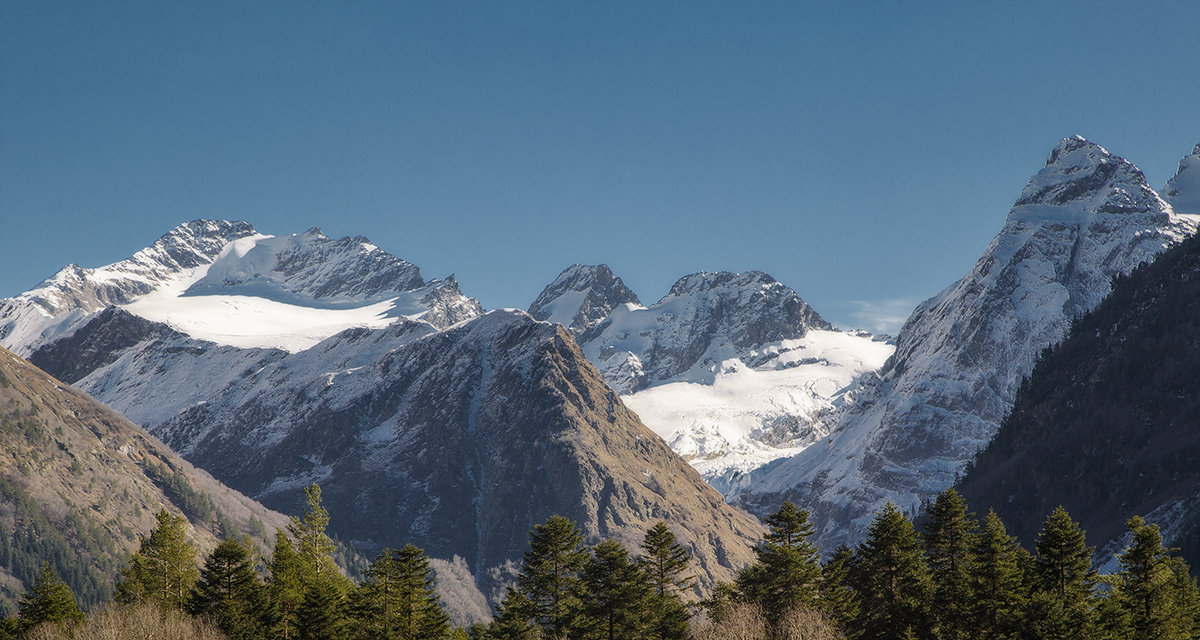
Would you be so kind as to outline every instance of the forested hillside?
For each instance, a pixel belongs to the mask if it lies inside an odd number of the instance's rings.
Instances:
[[[274,531],[286,518],[231,490],[196,469],[115,412],[53,378],[0,347],[0,611],[14,613],[17,597],[38,578],[44,561],[72,588],[85,608],[106,600],[112,595],[112,584],[121,566],[155,524],[155,514],[164,508],[187,519],[187,536],[202,549],[211,549],[221,537],[249,534],[257,546],[266,549]]]

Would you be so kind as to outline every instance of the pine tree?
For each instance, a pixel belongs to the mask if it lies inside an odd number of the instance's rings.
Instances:
[[[487,639],[492,640],[539,640],[541,636],[540,628],[533,622],[534,604],[516,589],[509,589],[498,607],[496,616],[488,627]]]
[[[185,521],[182,517],[170,515],[164,507],[156,516],[157,526],[148,537],[143,537],[139,549],[131,558],[128,566],[122,572],[122,579],[117,588],[117,600],[124,603],[156,602],[164,607],[182,610],[199,575],[195,550],[186,539]]]
[[[304,567],[291,541],[283,531],[277,530],[273,555],[269,567],[270,578],[268,590],[270,604],[269,611],[269,625],[274,631],[274,635],[285,640],[290,640],[299,636],[299,612],[304,600],[305,590]]]
[[[1091,567],[1091,557],[1095,549],[1086,545],[1085,534],[1060,505],[1045,520],[1036,544],[1035,575],[1037,587],[1026,610],[1027,632],[1049,639],[1088,638],[1093,632],[1094,615],[1091,605],[1097,578]]]
[[[851,640],[856,637],[851,631],[859,614],[858,594],[850,587],[850,576],[854,561],[854,551],[844,544],[838,547],[823,566],[819,597],[819,608],[832,618]]]
[[[1176,577],[1169,551],[1162,544],[1162,539],[1158,526],[1148,524],[1138,515],[1128,521],[1126,525],[1132,537],[1130,544],[1118,557],[1120,565],[1118,596],[1129,613],[1132,640],[1171,640],[1187,638],[1176,585]]]
[[[748,599],[761,605],[770,623],[774,624],[786,612],[797,606],[815,607],[821,576],[818,548],[808,539],[815,533],[808,512],[787,501],[780,510],[764,519],[770,530],[754,550],[758,561],[739,575],[738,586]]]
[[[28,592],[22,595],[19,601],[20,626],[26,629],[31,629],[40,624],[46,623],[59,625],[83,619],[83,615],[78,608],[74,595],[71,590],[58,576],[48,562],[42,561],[40,575]]]
[[[314,580],[305,590],[304,597],[297,613],[300,640],[339,640],[343,639],[346,617],[344,593],[331,580]]]
[[[929,636],[928,611],[931,589],[927,565],[912,522],[889,501],[875,517],[868,531],[868,537],[858,548],[851,581],[860,597],[860,611],[858,629],[866,637],[880,640],[899,639],[911,631],[921,637]]]
[[[317,580],[339,573],[336,564],[332,558],[335,546],[326,532],[330,519],[328,512],[323,506],[321,487],[315,483],[305,489],[306,507],[301,517],[293,516],[287,527],[288,532],[296,542],[296,549],[299,557],[305,565],[305,574],[310,574]]]
[[[1003,523],[994,510],[989,510],[975,543],[974,554],[976,561],[972,575],[973,592],[975,596],[974,620],[975,636],[981,640],[1002,639],[1006,640],[1018,637],[1022,612],[1025,602],[1025,580],[1022,565],[1023,550],[1016,539],[1008,534]]]
[[[189,609],[193,614],[213,616],[222,630],[234,640],[251,637],[257,632],[259,625],[258,617],[264,604],[263,585],[255,574],[251,552],[243,543],[232,539],[224,539],[207,558],[189,602]]]
[[[385,548],[367,570],[367,579],[358,590],[358,631],[361,637],[385,640],[433,640],[446,637],[449,631],[448,618],[443,609],[434,585],[434,576],[423,550],[408,544],[399,553]]]
[[[581,611],[586,618],[587,627],[597,632],[586,635],[609,640],[640,637],[645,621],[643,617],[652,591],[644,576],[630,559],[627,551],[617,542],[610,539],[602,542],[596,547],[581,572],[582,600]]]
[[[694,584],[694,578],[686,573],[691,554],[677,540],[664,521],[660,521],[647,531],[642,544],[644,555],[638,558],[637,562],[647,580],[652,591],[645,614],[650,621],[650,637],[656,640],[675,640],[685,637],[688,629],[688,611],[679,595]]]
[[[1200,639],[1200,589],[1195,578],[1190,575],[1187,563],[1182,558],[1172,557],[1170,561],[1174,578],[1174,590],[1180,613],[1180,628],[1186,638]]]
[[[536,525],[530,534],[530,548],[524,556],[517,580],[517,588],[532,605],[532,619],[548,633],[555,636],[565,634],[570,627],[578,610],[579,572],[588,558],[588,550],[582,546],[583,535],[575,523],[561,516],[554,515],[541,525]]]
[[[975,600],[971,580],[975,562],[973,548],[975,544],[977,527],[973,514],[968,514],[966,503],[956,489],[950,488],[939,495],[928,511],[929,518],[923,536],[934,587],[932,605],[938,628],[938,637],[943,640],[967,640],[976,636],[972,617]]]

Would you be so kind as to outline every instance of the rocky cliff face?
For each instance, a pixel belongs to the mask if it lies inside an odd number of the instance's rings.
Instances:
[[[1040,350],[1062,339],[1072,319],[1095,307],[1108,293],[1113,280],[1196,231],[1194,222],[1175,216],[1134,165],[1081,138],[1063,139],[1020,195],[1001,230],[972,270],[960,281],[918,307],[898,336],[896,353],[881,370],[871,388],[831,420],[831,435],[798,455],[744,479],[742,502],[764,510],[788,496],[813,509],[822,525],[821,537],[825,547],[861,534],[872,512],[889,499],[909,510],[950,485],[969,459],[994,435],[1012,403],[1019,382],[1029,373]]]
[[[89,606],[107,600],[123,562],[139,546],[138,534],[147,536],[161,507],[189,519],[189,535],[203,552],[216,546],[218,537],[246,533],[268,554],[274,530],[287,524],[285,517],[226,487],[187,462],[115,412],[53,378],[7,350],[0,348],[0,519],[0,607],[12,612],[16,598],[32,584],[42,560],[51,561],[59,575],[69,580],[82,604]]]

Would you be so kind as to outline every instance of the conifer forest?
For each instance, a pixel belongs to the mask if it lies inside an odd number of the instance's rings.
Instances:
[[[659,522],[647,530],[640,549],[628,549],[610,539],[589,546],[576,523],[557,515],[531,528],[527,552],[492,621],[464,627],[451,625],[424,551],[412,545],[381,551],[355,581],[338,565],[319,485],[306,488],[307,509],[277,533],[270,557],[260,557],[246,538],[228,537],[203,559],[185,536],[186,520],[161,510],[155,528],[121,570],[112,600],[83,613],[71,589],[46,562],[32,588],[20,598],[19,613],[2,621],[0,637],[45,640],[124,639],[281,640],[842,640],[1068,640],[1186,640],[1200,637],[1200,589],[1185,562],[1164,546],[1158,526],[1135,516],[1127,522],[1128,543],[1112,572],[1102,573],[1092,563],[1093,552],[1077,522],[1061,507],[1046,515],[1033,550],[1023,548],[993,511],[978,519],[955,489],[947,489],[914,520],[890,504],[875,514],[866,539],[854,549],[844,545],[825,555],[809,539],[815,532],[808,512],[788,502],[764,520],[768,531],[753,550],[756,561],[741,570],[735,582],[719,584],[709,598],[697,598],[687,550],[676,541],[669,522]]]

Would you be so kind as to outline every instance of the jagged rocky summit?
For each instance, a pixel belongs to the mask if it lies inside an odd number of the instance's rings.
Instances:
[[[593,266],[576,264],[566,269],[548,286],[530,306],[528,311],[534,319],[562,324],[577,337],[592,325],[606,318],[619,306],[626,304],[642,307],[640,300],[605,264]]]
[[[452,323],[428,321],[430,312],[386,313],[398,305],[391,293],[418,284],[413,271],[394,270],[393,285],[351,291],[319,289],[311,276],[352,268],[351,263],[328,265],[329,256],[379,251],[356,239],[340,252],[310,233],[281,240],[248,237],[229,240],[213,260],[128,303],[92,312],[54,339],[33,346],[31,358],[144,425],[195,464],[274,508],[293,513],[303,505],[303,487],[315,481],[323,486],[335,533],[366,553],[411,542],[428,550],[445,581],[465,586],[450,599],[458,620],[482,620],[525,550],[529,527],[558,512],[578,521],[591,542],[613,536],[634,549],[653,522],[665,518],[692,553],[703,593],[718,580],[728,580],[751,556],[750,548],[762,531],[756,518],[730,505],[629,410],[585,358],[571,333],[516,310],[476,314],[477,304],[459,305],[470,316]],[[273,346],[279,329],[298,315],[308,318],[311,343]],[[195,317],[245,318],[255,312],[259,324],[231,337],[228,326],[198,326]],[[359,324],[330,331],[329,315],[350,312]],[[300,268],[280,267],[289,251],[314,256]],[[385,309],[362,322],[361,309]],[[265,313],[280,304],[290,314]]]
[[[792,290],[765,273],[697,273],[680,278],[660,301],[646,308],[607,266],[575,265],[563,271],[529,308],[534,317],[562,323],[575,333],[589,360],[653,430],[696,467],[710,484],[724,491],[731,479],[777,458],[793,454],[825,434],[820,416],[853,392],[855,378],[880,366],[893,349],[891,344],[862,333],[837,331]]]
[[[1072,319],[1094,308],[1109,292],[1112,279],[1157,256],[1163,250],[1195,232],[1196,222],[1177,215],[1149,186],[1135,165],[1078,136],[1062,140],[1019,196],[1002,229],[968,275],[916,309],[899,334],[896,351],[865,391],[830,419],[831,435],[795,456],[741,478],[739,502],[763,511],[789,497],[814,511],[821,528],[818,534],[824,548],[859,538],[875,511],[888,499],[909,511],[950,485],[972,456],[992,438],[1010,407],[1021,379],[1028,375],[1039,352],[1064,337]]]

